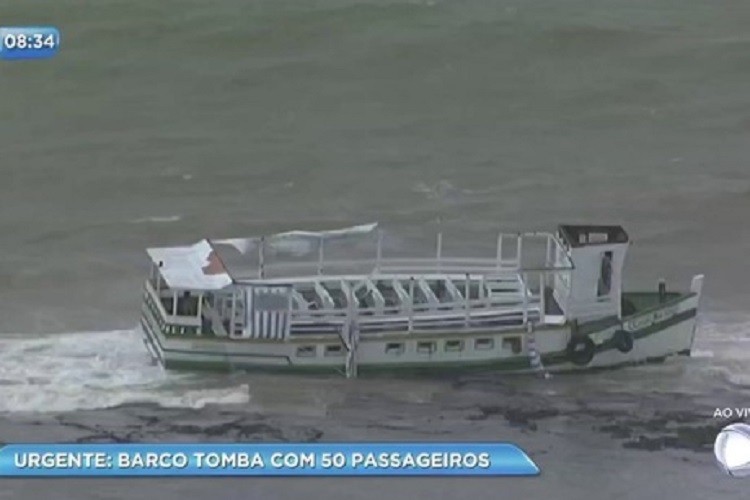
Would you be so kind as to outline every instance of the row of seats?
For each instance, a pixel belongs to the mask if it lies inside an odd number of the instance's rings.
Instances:
[[[506,276],[483,280],[469,279],[467,288],[466,279],[452,279],[446,276],[431,276],[413,279],[395,278],[377,278],[373,280],[365,278],[355,283],[339,280],[323,280],[301,283],[296,285],[293,292],[293,307],[298,310],[347,309],[352,299],[358,309],[368,309],[381,310],[385,308],[398,308],[412,303],[416,305],[426,305],[430,308],[439,309],[443,306],[464,303],[466,295],[471,300],[488,299],[494,302],[513,304],[522,302],[525,291],[522,280],[517,276]]]

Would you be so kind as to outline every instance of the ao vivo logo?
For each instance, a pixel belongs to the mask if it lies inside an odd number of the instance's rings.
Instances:
[[[726,426],[718,435],[714,444],[714,451],[717,462],[723,471],[728,475],[734,477],[745,477],[750,476],[750,425],[742,423],[737,423]]]
[[[741,408],[739,407],[732,408],[728,407],[724,408],[719,408],[717,407],[714,412],[713,415],[714,418],[721,418],[726,419],[737,418],[746,419],[750,418],[750,407]]]

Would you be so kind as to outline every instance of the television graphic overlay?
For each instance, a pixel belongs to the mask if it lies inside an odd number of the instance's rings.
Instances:
[[[733,477],[743,477],[750,476],[750,425],[743,423],[734,423],[724,428],[717,437],[714,446],[714,451],[717,461],[722,469],[729,475]]]
[[[446,443],[330,443],[138,444],[8,444],[0,448],[0,477],[66,477],[75,476],[135,477],[152,476],[539,476],[539,468],[519,447],[508,443]]]

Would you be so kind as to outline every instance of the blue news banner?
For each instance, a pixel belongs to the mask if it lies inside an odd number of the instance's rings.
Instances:
[[[0,477],[70,477],[225,476],[534,476],[540,474],[537,465],[517,446],[506,443],[376,443],[182,444],[10,444],[0,447]]]

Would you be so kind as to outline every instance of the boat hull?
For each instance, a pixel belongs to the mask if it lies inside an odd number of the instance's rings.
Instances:
[[[358,374],[380,372],[462,370],[492,370],[508,372],[561,371],[596,369],[661,360],[674,355],[689,355],[692,348],[697,318],[698,294],[687,294],[619,320],[614,319],[595,325],[541,325],[532,333],[525,329],[508,329],[493,331],[478,331],[400,332],[363,336],[357,350]],[[329,336],[306,336],[282,342],[255,340],[196,337],[183,337],[167,334],[151,310],[144,306],[141,324],[145,343],[154,358],[168,369],[283,372],[322,372],[341,373],[345,371],[345,353],[338,338]],[[582,362],[570,353],[572,339],[590,339],[592,357]],[[626,332],[632,343],[626,351],[616,340],[618,332]],[[533,350],[537,350],[542,362],[540,367],[531,361]],[[402,350],[396,354],[388,354],[388,347],[399,344]],[[327,352],[334,344],[340,348],[333,353]]]

